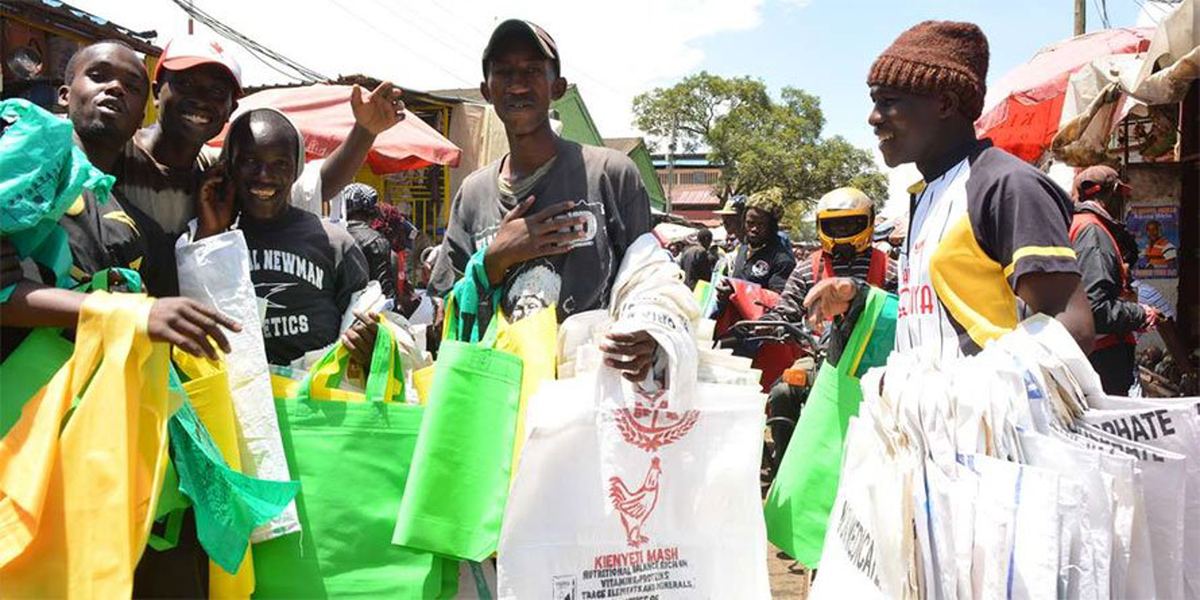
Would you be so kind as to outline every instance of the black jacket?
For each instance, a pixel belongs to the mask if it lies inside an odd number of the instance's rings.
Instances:
[[[347,223],[347,230],[364,254],[367,263],[369,278],[379,282],[383,293],[385,297],[395,300],[396,296],[396,283],[398,266],[395,254],[391,249],[390,243],[381,233],[369,227],[367,223],[350,219]]]
[[[1094,215],[1112,235],[1112,240],[1099,225],[1086,225],[1079,229],[1073,237],[1072,244],[1082,276],[1082,284],[1086,291],[1092,310],[1097,334],[1122,336],[1140,329],[1146,318],[1145,310],[1135,301],[1125,300],[1121,297],[1128,283],[1123,276],[1124,263],[1122,256],[1126,247],[1135,242],[1123,225],[1115,222],[1103,210],[1081,203],[1076,212],[1084,212]],[[1121,248],[1114,247],[1114,239]]]
[[[732,267],[731,276],[758,284],[777,293],[782,293],[788,279],[796,265],[796,260],[790,248],[777,236],[773,236],[766,246],[752,252],[747,244],[743,244],[738,247]]]

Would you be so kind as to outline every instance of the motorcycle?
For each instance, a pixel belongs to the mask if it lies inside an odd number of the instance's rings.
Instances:
[[[734,323],[714,343],[723,347],[759,345],[760,350],[781,347],[791,349],[796,356],[786,368],[768,373],[764,370],[765,392],[777,391],[768,407],[767,430],[770,435],[764,436],[763,465],[763,484],[768,487],[777,473],[790,437],[796,426],[799,414],[805,404],[817,371],[826,356],[826,348],[819,336],[806,322],[794,323],[784,321],[745,320]]]

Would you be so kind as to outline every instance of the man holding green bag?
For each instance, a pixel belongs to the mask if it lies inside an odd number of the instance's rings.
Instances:
[[[1039,312],[1057,316],[1085,350],[1092,345],[1093,324],[1067,235],[1071,212],[1070,198],[1041,172],[975,136],[973,124],[982,111],[988,62],[988,43],[980,28],[970,23],[927,21],[904,32],[877,58],[867,78],[874,107],[869,117],[888,167],[914,161],[926,181],[912,188],[910,228],[901,254],[899,293],[884,300],[881,292],[851,278],[824,279],[808,292],[804,304],[814,322],[838,316],[831,357],[819,375],[767,503],[768,538],[807,567],[818,566],[829,513],[836,495],[842,445],[849,418],[857,413],[862,394],[857,381],[865,365],[882,364],[891,348],[944,362],[976,353],[988,342],[1013,329],[1021,319]]]
[[[496,27],[483,53],[481,93],[491,103],[505,127],[510,153],[467,177],[454,201],[442,252],[431,276],[430,291],[444,296],[459,278],[469,277],[479,289],[480,308],[462,307],[479,319],[481,334],[497,307],[491,305],[492,292],[499,288],[499,307],[515,321],[555,304],[559,322],[574,314],[607,306],[617,269],[628,247],[637,237],[650,231],[649,201],[636,166],[628,157],[609,149],[582,145],[560,138],[550,126],[549,105],[567,90],[556,43],[544,29],[528,21],[509,19]],[[653,361],[658,346],[647,333],[609,335],[607,349],[611,366],[623,370],[630,379],[643,379]],[[469,268],[470,258],[482,249],[486,249],[476,268]]]

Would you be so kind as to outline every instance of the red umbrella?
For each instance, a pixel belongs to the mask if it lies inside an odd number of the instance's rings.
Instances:
[[[326,157],[342,143],[354,124],[354,120],[349,101],[353,86],[316,84],[310,86],[269,89],[239,99],[239,109],[269,107],[277,109],[287,114],[296,124],[304,135],[307,155],[310,159]],[[403,121],[377,137],[366,161],[374,173],[379,175],[423,168],[434,164],[457,166],[461,153],[460,149],[414,114],[408,111]],[[208,143],[219,147],[228,131],[228,124],[220,135]]]
[[[1148,47],[1154,28],[1120,28],[1095,32],[1057,43],[1042,49],[1028,62],[1013,69],[997,83],[993,93],[1001,100],[976,121],[975,126],[979,137],[989,137],[998,146],[1029,162],[1035,162],[1049,146],[1058,128],[1069,76],[1097,58],[1110,55],[1144,52]]]

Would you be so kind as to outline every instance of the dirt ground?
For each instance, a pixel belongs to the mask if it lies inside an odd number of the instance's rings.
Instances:
[[[791,558],[780,558],[779,550],[772,545],[768,545],[768,560],[769,578],[773,599],[802,600],[807,598],[809,583],[807,574]]]

